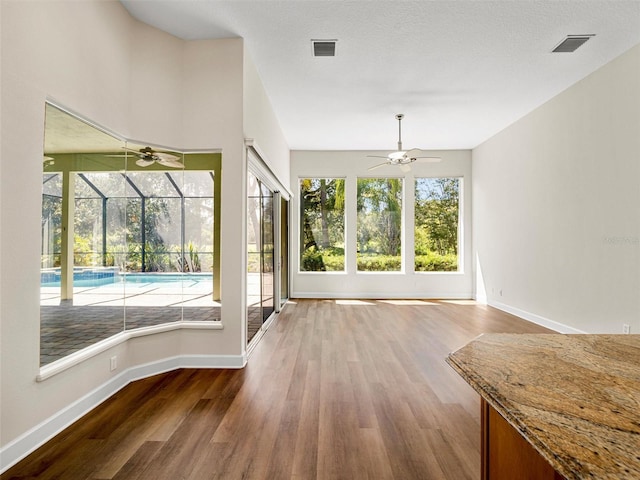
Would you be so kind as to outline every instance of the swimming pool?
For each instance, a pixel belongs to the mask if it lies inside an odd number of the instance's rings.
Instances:
[[[185,281],[194,282],[212,282],[212,273],[180,273],[176,272],[168,273],[161,272],[155,273],[121,273],[118,269],[104,268],[74,268],[74,287],[96,287],[113,284],[130,283],[140,284],[149,283],[170,283],[174,284]],[[60,269],[48,269],[41,271],[41,287],[60,287]]]

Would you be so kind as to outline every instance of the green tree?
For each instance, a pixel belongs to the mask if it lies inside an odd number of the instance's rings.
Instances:
[[[423,178],[416,180],[416,196],[415,213],[416,235],[416,254],[427,254],[434,251],[440,255],[457,254],[458,246],[459,200],[459,178]]]
[[[344,266],[344,179],[305,178],[300,181],[301,215],[301,270],[308,271],[342,270]],[[340,257],[334,258],[326,264],[327,256]]]
[[[394,178],[381,178],[379,179],[358,179],[357,186],[357,197],[358,225],[357,232],[359,253],[373,253],[384,255],[399,256],[401,252],[402,200],[402,179]]]

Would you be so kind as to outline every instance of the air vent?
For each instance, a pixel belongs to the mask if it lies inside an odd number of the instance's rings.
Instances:
[[[336,53],[336,40],[312,40],[313,54],[314,57],[334,57]]]
[[[551,52],[558,53],[571,53],[573,52],[582,45],[595,35],[593,34],[587,34],[583,35],[569,35],[556,46]]]

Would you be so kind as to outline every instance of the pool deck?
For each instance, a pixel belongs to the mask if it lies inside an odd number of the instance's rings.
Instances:
[[[212,300],[213,295],[212,282],[194,281],[185,280],[181,282],[116,283],[93,287],[75,287],[73,300],[61,300],[60,287],[42,287],[41,292],[41,331],[40,364],[45,365],[88,346],[126,330],[178,321],[220,321],[220,303]]]

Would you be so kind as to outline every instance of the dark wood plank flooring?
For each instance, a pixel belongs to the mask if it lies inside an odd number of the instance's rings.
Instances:
[[[294,300],[288,304],[255,349],[245,370],[180,370],[135,381],[2,475],[2,480],[17,479],[114,480],[309,479],[480,479],[480,397],[443,361],[447,354],[484,332],[542,333],[548,330],[475,302]]]

